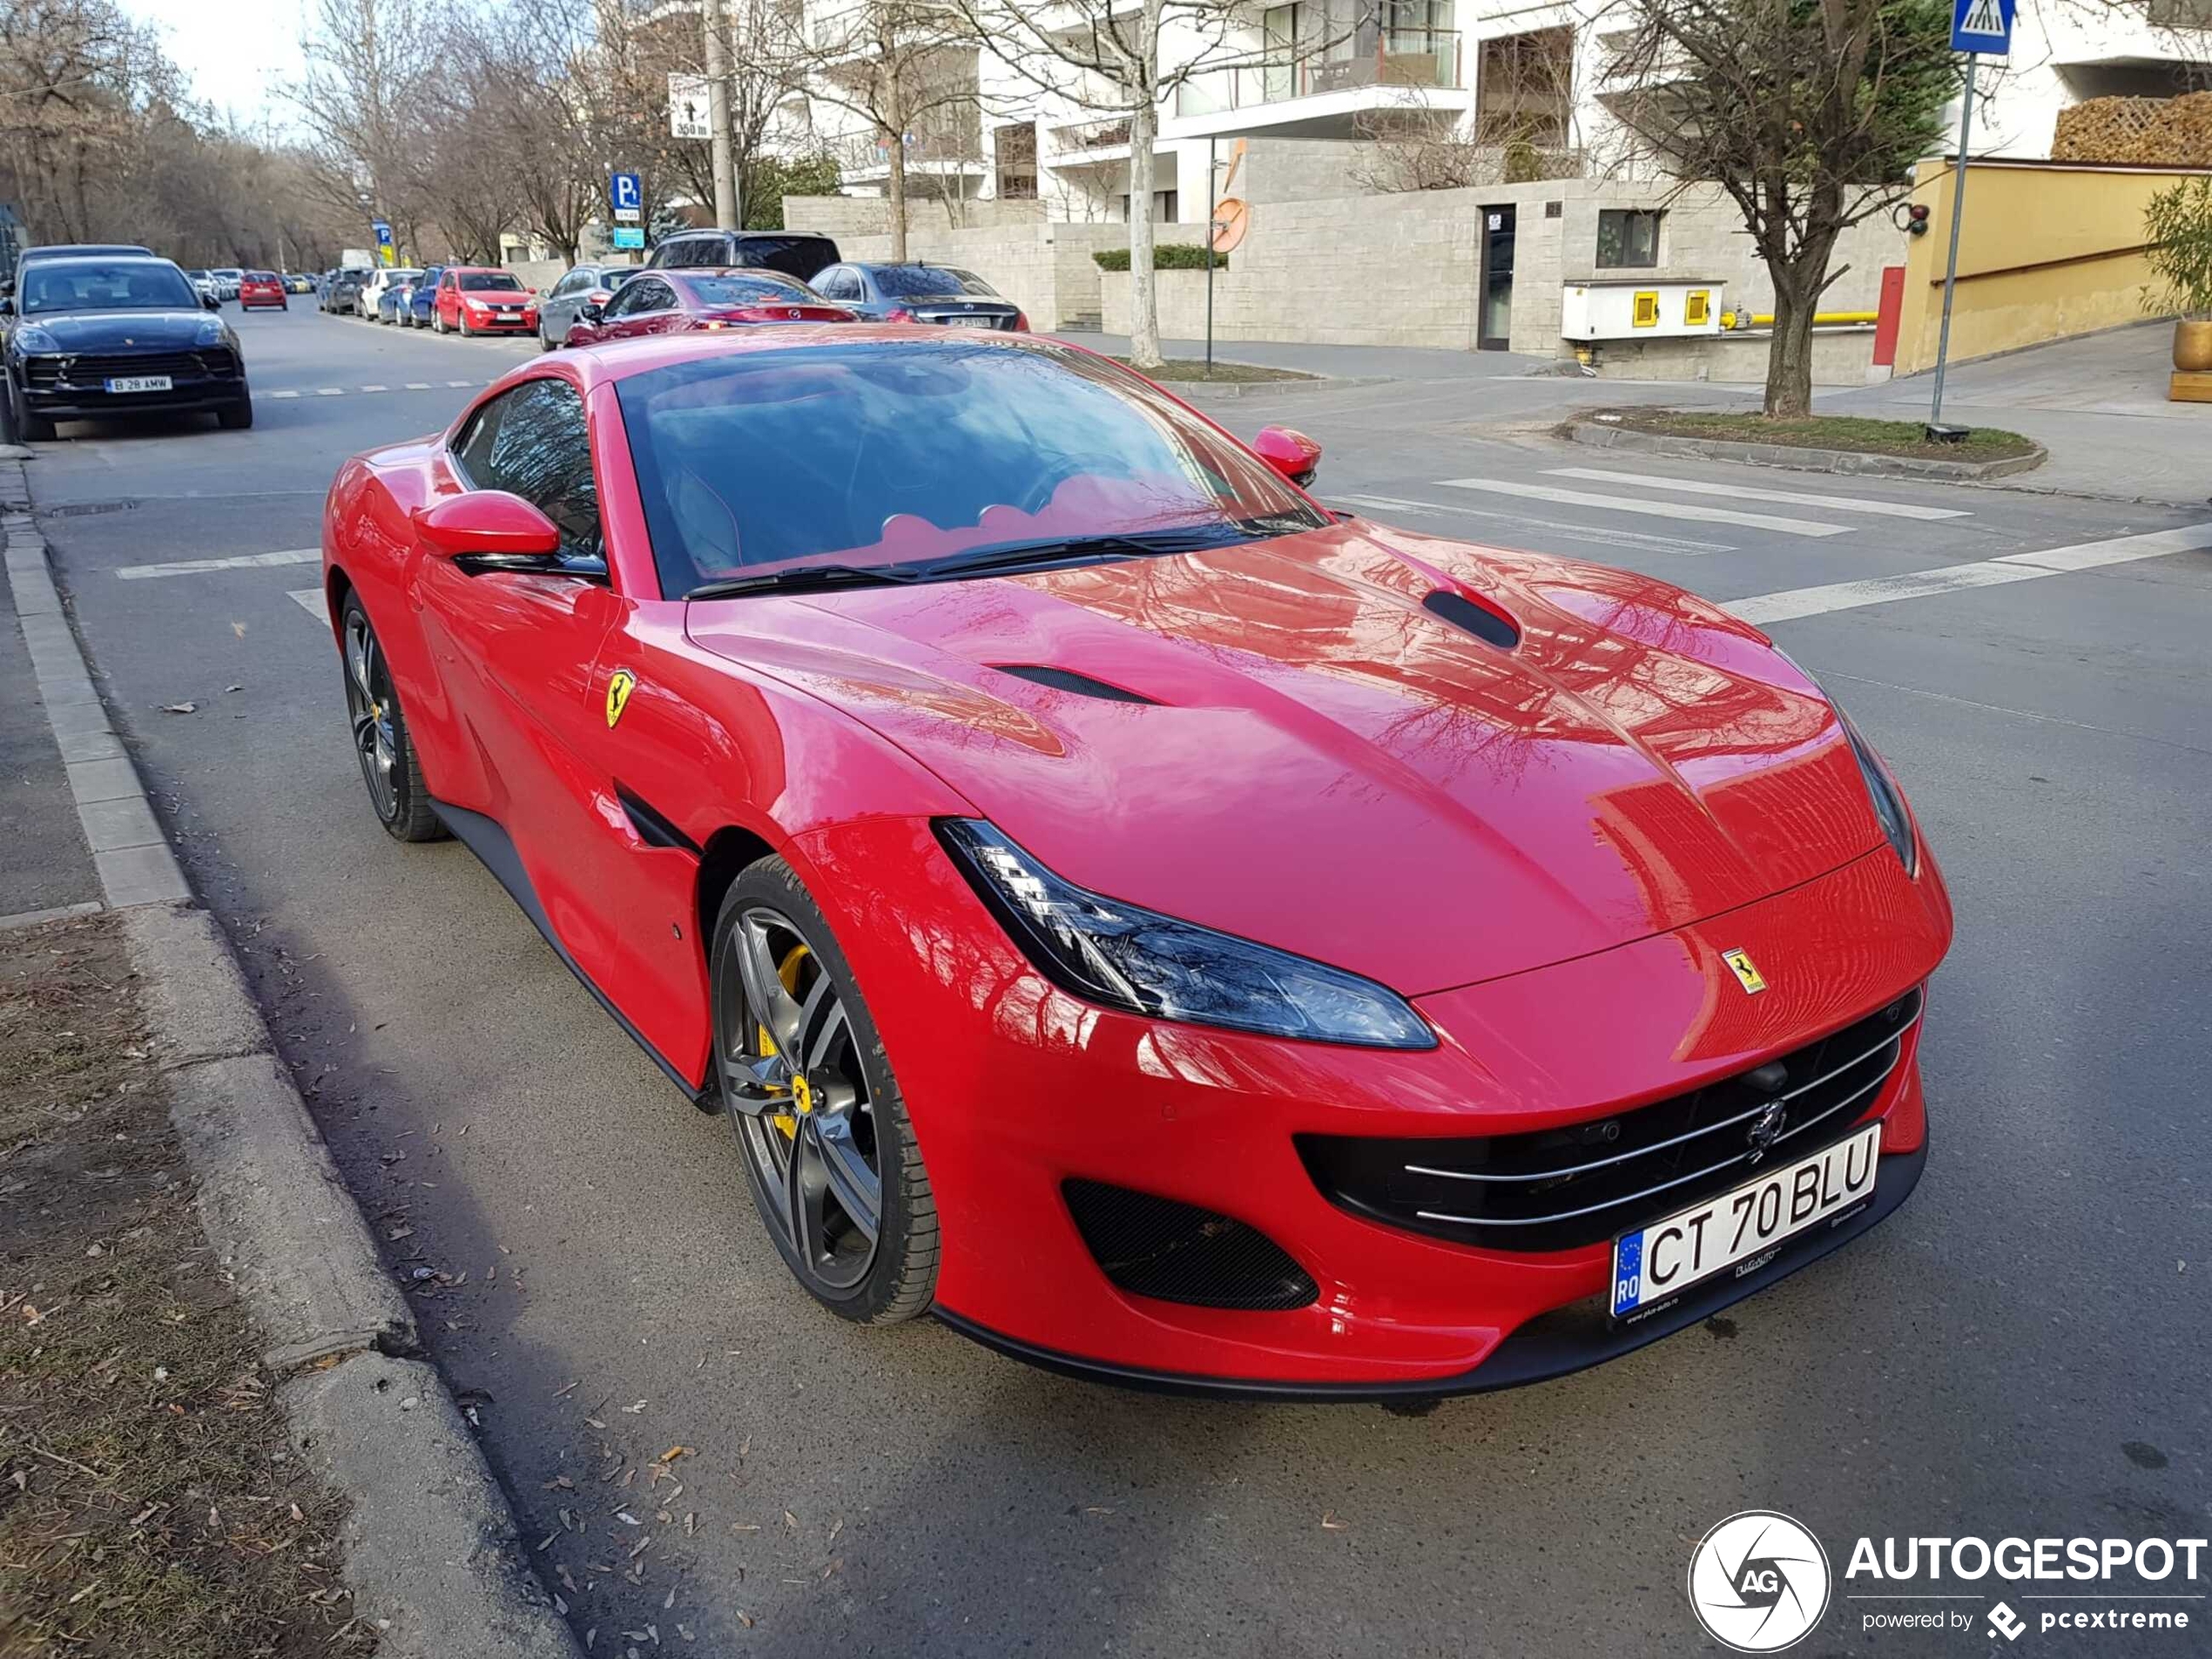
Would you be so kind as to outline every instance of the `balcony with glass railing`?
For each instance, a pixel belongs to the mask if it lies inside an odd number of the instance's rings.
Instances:
[[[1177,88],[1174,114],[1180,118],[1202,117],[1326,94],[1368,89],[1458,89],[1464,86],[1460,31],[1425,27],[1391,29],[1367,27],[1312,57],[1278,64],[1228,69],[1193,77]]]

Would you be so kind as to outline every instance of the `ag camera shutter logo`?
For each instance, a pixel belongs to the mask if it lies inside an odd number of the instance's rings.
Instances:
[[[1830,1600],[1831,1575],[1824,1550],[1811,1531],[1792,1518],[1773,1511],[1752,1510],[1733,1514],[1710,1529],[1693,1551],[1688,1575],[1689,1600],[1701,1624],[1714,1639],[1735,1651],[1758,1654],[1778,1652],[1802,1640],[1818,1622]]]

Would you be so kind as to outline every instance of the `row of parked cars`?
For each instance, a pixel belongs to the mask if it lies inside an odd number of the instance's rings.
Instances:
[[[333,272],[322,288],[321,309],[377,322],[468,335],[535,334],[544,351],[644,334],[780,323],[864,320],[907,321],[1023,332],[1030,326],[1022,311],[973,272],[924,261],[890,264],[844,261],[833,239],[816,234],[705,229],[664,238],[644,266],[579,263],[543,291],[529,291],[511,271],[475,265]]]
[[[245,310],[260,307],[288,308],[288,295],[313,293],[316,291],[316,279],[306,274],[229,267],[188,270],[184,273],[203,297],[212,295],[218,303],[236,300]]]

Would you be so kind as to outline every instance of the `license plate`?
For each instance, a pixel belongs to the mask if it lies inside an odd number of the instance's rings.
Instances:
[[[959,314],[944,317],[941,321],[948,325],[990,327],[995,325],[996,319],[988,315]]]
[[[1874,1191],[1882,1124],[1876,1122],[1820,1152],[1788,1164],[1703,1203],[1619,1236],[1614,1245],[1611,1305],[1614,1318],[1622,1318],[1673,1298],[1689,1286],[1732,1269],[1737,1278],[1764,1264],[1781,1242],[1854,1210]]]
[[[105,381],[105,390],[111,394],[166,391],[172,389],[172,377],[166,375],[143,375],[139,376],[110,377]]]

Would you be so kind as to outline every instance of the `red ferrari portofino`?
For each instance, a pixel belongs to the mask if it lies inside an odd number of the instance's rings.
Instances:
[[[927,1312],[1006,1352],[1093,1378],[1232,1393],[1388,1399],[1527,1383],[1615,1356],[1701,1319],[1864,1233],[1904,1201],[1927,1156],[1918,1049],[1925,988],[1952,931],[1944,885],[1891,774],[1827,697],[1757,629],[1662,582],[1571,560],[1474,547],[1327,511],[1305,493],[1318,448],[1277,428],[1246,446],[1105,358],[1040,337],[842,324],[661,336],[553,354],[509,372],[443,432],[348,461],[327,497],[324,573],[359,760],[378,819],[402,841],[455,834],[488,865],[593,995],[700,1108],[726,1113],[766,1236],[803,1286],[846,1318],[885,1324]]]

